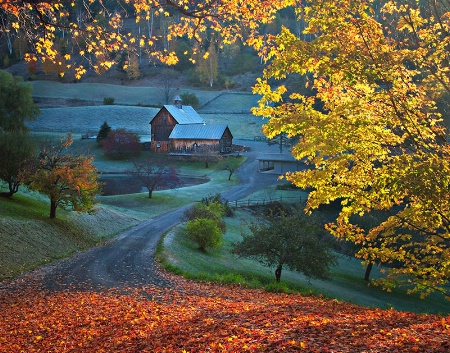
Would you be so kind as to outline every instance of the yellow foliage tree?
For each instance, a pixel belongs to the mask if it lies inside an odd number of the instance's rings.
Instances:
[[[302,10],[307,27],[304,32],[313,36],[314,40],[304,41],[286,29],[273,40],[267,54],[272,61],[255,88],[255,92],[264,95],[254,113],[271,118],[263,129],[270,138],[282,133],[301,138],[292,151],[295,157],[306,162],[310,166],[307,170],[286,175],[287,179],[302,188],[312,188],[306,210],[310,212],[320,205],[339,200],[342,208],[336,222],[328,226],[334,235],[361,245],[357,255],[368,263],[382,263],[391,265],[383,285],[390,288],[400,281],[407,281],[411,289],[426,295],[432,291],[440,291],[449,297],[450,261],[450,148],[448,142],[448,131],[437,103],[450,88],[450,13],[442,2],[381,1],[382,9],[375,10],[374,1],[317,0]],[[269,80],[285,78],[292,74],[306,75],[309,87],[317,93],[313,96],[288,91],[283,84],[269,86]],[[363,215],[375,210],[382,210],[388,215],[375,226],[365,230],[354,221],[356,215]]]
[[[312,187],[307,207],[308,211],[335,200],[341,200],[342,210],[335,223],[328,226],[334,235],[357,243],[362,246],[357,255],[369,263],[392,263],[385,285],[390,285],[398,278],[412,283],[412,289],[426,294],[435,289],[449,296],[450,260],[450,154],[447,129],[443,123],[445,111],[440,109],[442,97],[450,95],[450,14],[448,0],[351,0],[318,0],[307,2],[296,0],[155,0],[117,0],[120,11],[103,11],[102,21],[95,20],[99,4],[90,0],[81,1],[82,10],[74,9],[80,2],[44,0],[0,0],[0,7],[5,15],[1,25],[5,32],[26,33],[34,51],[25,57],[31,61],[37,57],[56,62],[61,62],[56,44],[59,31],[72,38],[70,51],[63,56],[62,66],[80,78],[86,71],[83,60],[108,68],[113,64],[112,54],[123,51],[131,53],[146,49],[149,56],[170,64],[177,64],[176,55],[159,41],[171,42],[176,36],[197,40],[201,44],[204,38],[215,38],[224,45],[240,40],[258,50],[261,57],[268,61],[269,66],[255,87],[255,92],[264,96],[254,113],[270,118],[264,132],[270,137],[283,133],[301,138],[292,151],[297,158],[306,160],[311,168],[302,172],[290,174],[286,177],[300,187]],[[274,20],[279,11],[290,6],[298,8],[298,23],[304,32],[295,34],[284,28],[280,35],[262,34],[261,27]],[[122,30],[125,16],[133,16],[137,22],[153,22],[154,16],[175,17],[163,39],[151,26],[147,34],[135,35]],[[389,215],[376,226],[365,230],[352,221],[352,215],[363,215],[373,210],[383,210]],[[284,84],[269,85],[277,79],[283,79],[303,75],[314,97],[298,92],[288,92]]]
[[[248,42],[261,41],[258,29],[260,25],[269,22],[275,17],[278,10],[295,4],[298,0],[248,0],[244,2],[236,0],[116,0],[117,5],[106,7],[110,4],[89,0],[71,1],[37,0],[0,0],[0,9],[2,13],[1,30],[10,33],[25,32],[34,50],[26,55],[26,59],[42,58],[55,62],[58,52],[57,45],[58,37],[71,37],[71,52],[64,56],[64,66],[66,70],[73,70],[76,77],[80,78],[87,70],[82,63],[86,61],[95,66],[111,67],[114,62],[113,58],[114,54],[125,50],[131,53],[147,52],[150,57],[169,64],[177,64],[176,54],[166,45],[176,37],[186,37],[201,42],[206,30],[216,32],[223,43],[228,44],[242,38],[242,33],[248,33]],[[153,22],[156,16],[163,18],[174,17],[175,21],[164,21],[170,23],[164,36],[154,31],[152,26],[146,34],[123,31],[123,22],[126,17],[134,18],[137,23]]]
[[[48,196],[50,200],[50,219],[56,218],[56,211],[58,207],[69,207],[78,212],[92,212],[96,204],[95,198],[101,189],[101,185],[98,180],[98,175],[96,167],[92,163],[94,158],[81,155],[74,155],[67,151],[74,141],[70,133],[58,146],[42,147],[39,154],[39,158],[37,166],[33,172],[29,177],[29,187]]]

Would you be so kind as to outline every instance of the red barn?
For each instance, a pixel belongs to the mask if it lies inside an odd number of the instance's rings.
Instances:
[[[161,109],[150,121],[151,143],[151,150],[154,152],[166,153],[171,152],[183,152],[188,153],[194,151],[198,148],[213,150],[223,153],[227,153],[231,151],[232,139],[233,137],[227,125],[207,125],[201,116],[190,106],[182,106],[181,99],[177,96],[174,100],[174,105],[164,105]]]

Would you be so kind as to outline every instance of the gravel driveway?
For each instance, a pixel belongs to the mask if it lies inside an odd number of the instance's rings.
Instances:
[[[79,254],[74,258],[51,267],[46,272],[43,279],[43,284],[47,289],[56,290],[97,290],[107,288],[139,287],[143,285],[154,285],[162,287],[171,287],[171,280],[159,270],[153,258],[155,253],[156,247],[162,235],[169,229],[179,222],[185,210],[191,206],[187,206],[182,208],[166,213],[144,222],[125,232],[106,244]],[[230,200],[236,200],[244,197],[264,187],[277,183],[277,175],[259,173],[256,155],[260,152],[267,152],[278,153],[278,147],[259,142],[250,142],[246,141],[240,143],[250,147],[252,151],[244,153],[248,160],[235,172],[240,180],[240,184],[221,194],[224,198]]]

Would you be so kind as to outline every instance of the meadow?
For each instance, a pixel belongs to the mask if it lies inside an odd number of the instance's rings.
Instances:
[[[208,177],[210,182],[180,189],[159,191],[149,200],[146,192],[128,195],[100,196],[99,216],[84,216],[77,222],[78,217],[66,211],[60,210],[59,228],[49,233],[51,237],[44,235],[47,224],[47,200],[42,196],[26,191],[14,197],[13,203],[0,199],[0,211],[5,217],[0,224],[2,236],[9,234],[9,238],[2,239],[8,252],[13,249],[17,236],[19,246],[11,260],[14,265],[0,271],[3,278],[13,277],[38,265],[66,256],[112,237],[122,230],[132,226],[140,221],[178,207],[199,201],[199,195],[209,195],[224,191],[239,181],[233,177],[231,182],[227,180],[227,172],[213,166],[206,170],[202,163],[182,163],[179,168],[182,174]],[[55,108],[42,109],[40,117],[30,125],[34,135],[42,138],[59,137],[70,131],[75,134],[74,148],[95,156],[95,165],[103,172],[123,172],[131,167],[131,161],[112,161],[106,158],[94,140],[83,140],[78,137],[87,132],[95,133],[105,120],[114,128],[124,127],[142,136],[146,136],[149,119],[159,108],[114,105],[110,106],[97,105],[95,106]],[[298,274],[287,270],[283,271],[283,284],[274,290],[298,290],[306,293],[313,292],[366,306],[423,312],[449,313],[448,303],[435,295],[423,300],[405,294],[405,289],[387,293],[362,281],[363,269],[358,260],[341,257],[338,266],[333,271],[331,279],[325,281],[309,280]],[[219,251],[207,254],[200,253],[186,240],[180,227],[175,228],[165,239],[165,258],[175,260],[167,265],[189,277],[222,281],[244,281],[248,285],[273,286],[273,271],[248,260],[237,259],[230,254],[231,243],[239,239],[244,220],[252,215],[240,210],[237,217],[227,220],[229,229],[225,238],[225,246]],[[200,113],[208,123],[227,123],[236,139],[251,139],[261,133],[262,119],[248,114]],[[94,84],[94,88],[83,84],[65,84],[65,97],[76,97],[84,100],[94,89],[119,98],[130,87]],[[248,95],[239,93],[233,94],[226,93],[209,103],[215,109],[226,102],[220,100],[236,98],[233,107],[241,111],[249,108]],[[249,197],[255,199],[269,199],[294,193],[267,188]],[[72,228],[82,235],[69,245],[56,238],[64,228]],[[39,250],[35,254],[27,250],[38,244],[42,248],[52,248],[52,244],[63,244],[54,247],[59,250],[54,254]],[[54,89],[62,91],[59,83],[46,91],[42,88],[51,85],[43,80],[39,94],[57,95]],[[111,219],[117,220],[117,226],[112,227]],[[133,87],[145,91],[149,88]],[[141,158],[149,157],[145,153]],[[98,98],[103,99],[103,93]],[[80,233],[80,227],[85,229]]]
[[[27,125],[35,132],[70,132],[74,134],[94,134],[98,132],[102,124],[106,121],[113,129],[124,128],[139,135],[144,138],[149,137],[149,122],[156,114],[164,103],[161,103],[161,91],[154,87],[140,87],[93,83],[80,83],[66,84],[48,81],[30,81],[33,88],[33,96],[37,98],[55,98],[72,99],[84,102],[86,106],[46,108],[42,108],[39,117]],[[195,93],[201,103],[198,111],[207,124],[227,124],[235,139],[246,140],[252,140],[256,136],[262,136],[261,128],[265,122],[263,118],[254,116],[250,112],[251,108],[257,105],[258,97],[248,93],[181,89],[180,93]],[[102,105],[104,97],[113,97],[115,105]]]

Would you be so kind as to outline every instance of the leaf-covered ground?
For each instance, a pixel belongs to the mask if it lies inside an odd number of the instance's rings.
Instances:
[[[87,291],[45,292],[38,289],[0,288],[0,352],[213,352],[450,352],[450,317],[414,314],[390,310],[370,309],[322,298],[270,293],[233,286],[220,286],[177,279],[177,289],[163,289],[155,287],[144,287],[137,290],[95,292]]]

